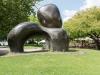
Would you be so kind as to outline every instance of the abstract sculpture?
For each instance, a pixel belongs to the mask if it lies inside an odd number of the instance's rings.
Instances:
[[[37,13],[37,16],[41,24],[42,25],[39,25],[34,23],[26,22],[19,24],[9,32],[7,39],[8,39],[8,44],[10,48],[11,51],[14,52],[24,52],[24,51],[23,47],[25,42],[29,37],[34,36],[32,37],[40,35],[44,36],[44,38],[46,41],[46,48],[53,51],[64,51],[68,50],[69,40],[68,41],[68,36],[64,30],[62,28],[62,22],[59,10],[58,9],[56,6],[57,5],[51,4],[47,4],[49,5],[46,5],[40,8]]]

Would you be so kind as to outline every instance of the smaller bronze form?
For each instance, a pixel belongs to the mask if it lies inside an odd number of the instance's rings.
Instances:
[[[45,37],[46,41],[46,46],[47,44],[46,48],[53,51],[67,51],[68,49],[69,42],[68,37],[68,36],[64,30],[62,28],[62,22],[61,18],[60,13],[56,5],[52,4],[47,4],[49,5],[46,5],[40,8],[37,13],[38,18],[42,26],[39,25],[34,23],[27,22],[19,24],[9,32],[7,39],[8,39],[8,44],[10,48],[11,51],[14,52],[24,52],[24,51],[23,47],[25,42],[28,38],[32,36],[35,37],[33,36],[43,35]]]
[[[59,10],[56,5],[52,4],[47,4],[49,5],[46,5],[40,8],[37,13],[38,19],[40,22],[42,26],[49,28],[61,28],[62,26],[62,22]]]

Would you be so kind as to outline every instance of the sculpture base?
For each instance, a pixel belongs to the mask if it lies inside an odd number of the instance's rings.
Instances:
[[[69,45],[69,39],[67,34],[63,29],[59,28],[44,28],[43,26],[43,30],[49,34],[50,38],[47,38],[46,41],[46,50],[55,51],[60,51],[65,52],[63,51],[68,51]]]

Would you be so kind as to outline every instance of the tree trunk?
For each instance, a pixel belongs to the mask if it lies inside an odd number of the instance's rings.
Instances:
[[[100,50],[100,42],[99,37],[98,39],[94,39],[94,41],[96,45],[96,49],[99,50]]]
[[[97,50],[100,50],[100,36],[95,33],[94,33],[90,35],[90,39],[91,38],[94,40],[96,47]]]

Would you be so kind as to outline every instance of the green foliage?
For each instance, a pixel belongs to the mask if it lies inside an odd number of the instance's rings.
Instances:
[[[26,54],[27,53],[23,54],[21,52],[21,55],[17,53],[16,55],[3,57],[0,58],[0,75],[100,75],[100,51],[88,49],[82,49],[84,50],[78,49],[73,49],[71,50],[75,50],[75,52],[71,52],[71,51],[65,53],[57,52],[53,53],[55,52],[46,52],[38,53],[34,52],[36,53]]]
[[[89,36],[93,34],[94,33],[98,36],[100,36],[100,8],[98,7],[92,7],[94,8],[90,8],[88,9],[83,11],[79,11],[76,15],[69,20],[64,23],[64,27],[66,31],[67,30],[70,34],[71,38],[75,38]]]
[[[33,13],[35,13],[34,8],[33,10],[33,6],[39,1],[42,1],[40,0],[0,0],[0,38],[2,38],[6,37],[6,36],[11,29],[16,25],[21,22],[28,21],[28,16]]]
[[[28,18],[30,22],[38,23],[39,25],[39,22],[36,16],[30,15]]]

